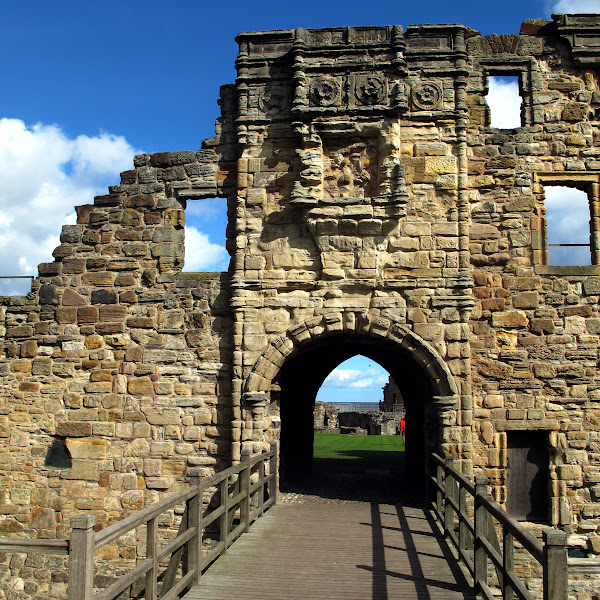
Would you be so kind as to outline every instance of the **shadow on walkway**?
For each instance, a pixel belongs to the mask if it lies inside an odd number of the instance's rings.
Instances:
[[[403,505],[418,506],[423,505],[424,493],[421,485],[408,476],[404,461],[404,453],[399,453],[399,458],[394,461],[376,461],[367,453],[359,453],[356,458],[351,460],[329,459],[313,459],[313,471],[311,475],[280,483],[281,492],[289,494],[298,494],[316,499],[362,502],[376,502],[386,504],[395,504],[399,502]]]

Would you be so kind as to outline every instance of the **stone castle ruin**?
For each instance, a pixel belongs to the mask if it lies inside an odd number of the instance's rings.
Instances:
[[[240,33],[236,83],[222,87],[215,137],[204,141],[200,150],[136,156],[134,165],[108,193],[77,209],[77,224],[64,226],[53,262],[41,264],[30,295],[5,299],[1,312],[3,352],[0,361],[0,534],[67,538],[71,516],[83,512],[94,514],[101,528],[185,486],[188,467],[201,466],[207,474],[240,460],[242,448],[256,453],[280,439],[281,477],[290,478],[311,470],[314,398],[326,375],[341,362],[359,353],[381,364],[399,385],[407,416],[407,464],[423,478],[431,450],[459,458],[464,472],[488,475],[493,496],[520,518],[539,519],[576,535],[589,552],[600,552],[600,157],[600,15],[555,15],[552,21],[525,21],[519,34],[486,36],[462,25],[424,25]],[[590,206],[589,266],[550,265],[544,190],[559,184],[586,192]],[[228,207],[227,247],[232,259],[228,273],[183,273],[186,203],[221,197]],[[520,128],[492,129],[485,96],[491,75],[517,75],[522,103]]]

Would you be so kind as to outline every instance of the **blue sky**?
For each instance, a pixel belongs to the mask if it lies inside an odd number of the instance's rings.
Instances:
[[[119,183],[118,172],[130,169],[134,153],[199,149],[202,139],[213,136],[220,85],[235,82],[236,34],[243,31],[339,26],[438,23],[462,23],[483,33],[517,33],[524,18],[550,18],[551,12],[600,12],[600,0],[512,0],[484,4],[480,0],[415,2],[371,0],[281,2],[269,0],[257,3],[235,0],[225,3],[185,0],[158,1],[116,0],[97,2],[32,0],[4,3],[0,23],[0,165],[0,275],[35,274],[38,262],[52,261],[51,252],[58,243],[61,224],[74,222],[73,206],[91,202],[94,195],[105,193],[107,185]],[[225,223],[223,202],[194,203],[188,209],[186,270],[220,270],[226,268],[227,257],[223,247]],[[356,394],[361,388],[337,374],[327,384],[338,393]],[[14,282],[0,281],[0,293],[17,292]],[[371,368],[367,360],[358,370],[365,372]]]

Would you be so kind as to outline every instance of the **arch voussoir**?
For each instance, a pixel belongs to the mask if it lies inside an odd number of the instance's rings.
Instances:
[[[375,338],[384,338],[397,345],[402,353],[409,354],[415,360],[429,377],[439,396],[454,396],[458,394],[458,386],[449,368],[434,347],[405,325],[380,316],[374,317],[367,312],[347,311],[339,311],[316,316],[292,327],[283,335],[274,339],[258,358],[244,386],[246,392],[269,391],[272,379],[276,376],[288,357],[298,349],[325,337],[346,331]]]

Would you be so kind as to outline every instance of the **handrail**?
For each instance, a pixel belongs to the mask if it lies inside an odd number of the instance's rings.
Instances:
[[[504,600],[513,600],[515,596],[523,600],[533,600],[533,596],[514,570],[514,547],[515,541],[521,544],[531,557],[541,564],[543,571],[543,600],[567,600],[568,577],[567,554],[566,548],[567,534],[559,530],[543,531],[544,545],[539,541],[487,494],[487,476],[475,476],[475,485],[456,469],[458,460],[445,459],[433,453],[433,461],[436,467],[436,474],[430,478],[437,495],[433,504],[433,511],[441,523],[445,536],[451,540],[459,557],[473,576],[476,592],[487,599],[494,600],[494,595],[488,584],[488,559],[495,568]],[[496,519],[502,532],[502,547],[499,542],[492,518]],[[473,520],[469,515],[467,509],[469,497],[473,508]]]
[[[26,539],[14,538],[0,538],[0,551],[5,552],[38,554],[61,555],[67,555],[69,552],[69,540]]]
[[[167,510],[181,503],[190,499],[198,494],[198,490],[189,488],[164,499],[115,523],[96,533],[95,538],[95,550],[122,536],[126,532],[139,526],[156,517]]]
[[[242,451],[242,462],[206,478],[202,478],[200,468],[190,469],[190,486],[99,531],[94,531],[95,519],[90,515],[76,515],[71,520],[71,535],[69,540],[47,540],[8,538],[0,538],[0,551],[9,552],[69,555],[68,580],[68,600],[113,600],[137,581],[145,577],[146,582],[144,596],[146,600],[176,600],[181,592],[200,582],[202,572],[243,533],[248,531],[250,525],[276,503],[277,481],[277,443],[273,442],[269,451],[253,457],[248,450]],[[94,593],[94,551],[110,543],[140,526],[146,526],[146,554],[136,565],[103,590]],[[177,536],[159,547],[158,530],[159,516],[184,502],[185,506]],[[203,557],[203,538],[207,528],[211,524],[218,529],[218,542]],[[215,506],[207,506],[204,500],[204,493],[216,487],[218,502]],[[170,557],[169,565],[159,574],[159,563]],[[251,482],[252,472],[257,472],[258,478]],[[185,560],[181,566],[184,550],[188,551]],[[268,462],[268,475],[265,466]]]

